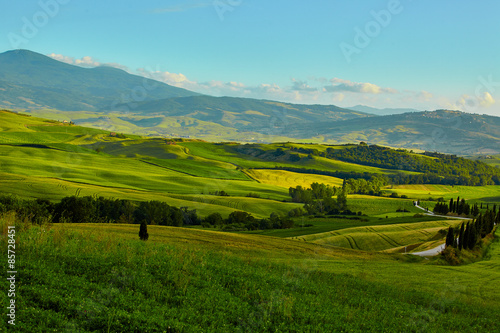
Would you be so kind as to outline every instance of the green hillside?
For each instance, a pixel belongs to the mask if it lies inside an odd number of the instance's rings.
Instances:
[[[240,131],[261,132],[263,128],[269,128],[270,125],[276,128],[285,127],[291,124],[314,123],[321,121],[338,121],[368,117],[372,115],[364,113],[341,108],[333,105],[303,105],[277,102],[273,101],[244,98],[201,96],[190,96],[137,103],[133,111],[145,115],[152,114],[172,117],[185,116],[236,128]],[[119,111],[121,105],[116,107]]]
[[[234,209],[243,209],[259,216],[267,215],[274,210],[285,213],[296,206],[289,202],[288,188],[300,185],[307,186],[316,181],[341,186],[343,178],[355,176],[369,178],[376,174],[390,177],[404,175],[418,175],[417,172],[386,169],[341,161],[324,155],[328,150],[340,151],[358,146],[330,146],[299,144],[259,144],[243,145],[235,143],[212,143],[196,140],[147,138],[130,135],[118,136],[106,131],[81,127],[65,123],[17,114],[0,110],[0,153],[0,171],[6,176],[1,180],[5,192],[10,191],[24,197],[35,197],[43,195],[54,200],[76,193],[96,194],[104,193],[108,196],[138,198],[142,195],[145,200],[167,196],[181,205],[193,208],[205,203],[199,210],[204,215],[216,211],[216,207],[221,206],[226,215]],[[229,204],[224,198],[213,200],[209,194],[218,191],[224,191],[230,195],[230,201],[245,201],[246,196],[252,193],[263,200],[270,199],[269,208],[254,209],[254,205]],[[439,197],[441,193],[414,193],[403,188],[384,191],[391,193],[408,194],[412,197],[425,198],[432,196]],[[479,195],[473,195],[471,199],[494,197],[494,193],[486,189]],[[354,200],[356,211],[371,210],[361,202]],[[23,185],[10,181],[17,178],[29,180],[29,184]],[[257,205],[262,207],[268,205],[263,201]],[[310,150],[318,152],[311,156]],[[61,187],[71,189],[62,191]]]
[[[17,320],[16,327],[20,332],[55,331],[88,332],[246,332],[427,331],[498,332],[499,290],[494,282],[500,279],[498,230],[478,240],[471,249],[428,258],[403,253],[431,249],[443,243],[450,226],[457,229],[464,220],[427,215],[412,203],[419,199],[422,206],[432,209],[441,196],[447,201],[458,196],[470,203],[484,204],[481,213],[500,207],[500,185],[477,186],[386,183],[391,180],[422,175],[419,169],[398,170],[386,159],[379,159],[377,167],[361,163],[379,155],[366,154],[366,160],[347,161],[344,154],[365,145],[326,145],[297,143],[245,144],[231,142],[215,143],[183,138],[153,138],[95,129],[0,110],[0,228],[4,236],[15,225],[16,269],[22,273],[16,290]],[[304,192],[316,181],[348,192],[345,211],[308,213],[303,202],[293,199],[289,187],[301,186]],[[256,224],[228,223],[235,212],[243,212],[257,220]],[[426,156],[400,151],[404,158],[422,157],[427,162],[451,157]],[[146,242],[138,238],[140,218],[147,227],[149,238]],[[449,167],[467,177],[460,160],[451,160]],[[477,176],[487,176],[491,170],[478,161]],[[217,212],[227,225],[206,222]],[[162,226],[167,219],[183,222],[185,227]],[[192,212],[198,217],[197,223],[184,223],[186,214]],[[0,244],[7,250],[9,237],[1,237]],[[106,214],[117,215],[112,219],[93,219]],[[332,188],[315,186],[317,194]],[[2,302],[9,302],[6,293],[2,293]],[[5,320],[0,322],[0,331],[6,328]],[[327,204],[324,197],[313,202]],[[161,207],[169,207],[168,214],[161,211]],[[290,224],[274,225],[280,220]],[[259,227],[270,222],[271,228]]]
[[[386,145],[394,147],[401,147],[409,149],[417,149],[463,155],[471,155],[480,153],[487,154],[498,154],[500,145],[500,118],[486,115],[469,114],[457,111],[443,110],[416,112],[394,115],[375,117],[368,119],[354,119],[341,122],[326,122],[315,124],[291,125],[289,129],[289,135],[295,137],[302,137],[310,135],[313,131],[316,137],[326,141],[341,142],[356,142],[363,141],[372,144]]]
[[[84,110],[91,111],[133,101],[132,92],[136,89],[144,89],[146,93],[144,99],[148,100],[184,96],[193,96],[199,94],[138,76],[132,75],[120,69],[108,67],[84,68],[63,63],[43,55],[26,50],[15,50],[0,54],[0,106],[19,109],[25,109],[52,108],[71,111]]]
[[[301,241],[259,236],[227,234],[189,229],[154,226],[149,227],[150,238],[146,243],[137,239],[137,226],[124,225],[60,224],[50,228],[31,227],[15,235],[23,245],[18,252],[17,269],[23,272],[23,283],[19,285],[16,301],[20,304],[16,328],[22,332],[65,330],[86,332],[97,331],[128,332],[132,329],[138,331],[228,332],[243,331],[432,331],[491,332],[498,331],[498,289],[495,283],[500,277],[498,267],[500,256],[498,242],[492,243],[488,259],[468,265],[455,267],[426,264],[426,260],[408,257],[334,248]],[[2,229],[14,222],[11,218],[0,218]]]

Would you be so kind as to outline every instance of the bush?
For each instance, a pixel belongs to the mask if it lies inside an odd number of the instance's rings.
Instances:
[[[445,249],[441,254],[446,261],[451,265],[457,265],[461,264],[462,260],[459,257],[456,249],[451,246],[449,246],[445,248]]]
[[[216,212],[209,215],[203,220],[203,225],[205,228],[205,225],[212,226],[219,226],[223,224],[224,222],[224,221],[220,213]]]

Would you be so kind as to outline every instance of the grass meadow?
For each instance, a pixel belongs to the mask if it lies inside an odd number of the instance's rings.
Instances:
[[[390,189],[384,190],[387,192],[395,192],[400,195],[404,194],[411,198],[420,199],[427,199],[431,197],[435,199],[442,197],[446,200],[455,199],[459,196],[467,200],[471,200],[473,202],[478,200],[486,202],[496,203],[500,201],[500,186],[491,185],[487,186],[461,186],[423,184],[421,185],[395,185]]]
[[[88,332],[100,331],[119,332],[245,332],[276,331],[280,332],[389,331],[393,332],[452,331],[470,332],[498,330],[499,291],[494,281],[500,279],[500,247],[497,240],[491,247],[486,260],[461,267],[440,266],[412,256],[382,254],[344,249],[294,240],[254,235],[223,234],[209,231],[155,226],[149,227],[150,238],[146,243],[138,239],[138,225],[120,225],[62,224],[51,226],[27,227],[8,216],[1,219],[1,226],[4,231],[9,224],[17,224],[17,268],[21,277],[17,292],[17,331],[24,332],[71,331]],[[6,248],[6,239],[2,238],[2,248]],[[8,299],[2,293],[3,305]]]

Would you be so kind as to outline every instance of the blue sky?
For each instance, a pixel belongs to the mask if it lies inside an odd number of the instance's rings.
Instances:
[[[359,104],[377,107],[400,107],[433,110],[439,108],[448,108],[477,113],[486,113],[500,116],[500,1],[465,1],[387,0],[383,1],[333,0],[300,1],[292,0],[186,0],[104,1],[50,0],[26,1],[3,3],[0,15],[0,52],[18,48],[27,49],[51,56],[62,61],[88,67],[105,64],[122,68],[132,73],[152,77],[170,84],[208,94],[271,99],[304,104],[333,104],[346,107]]]

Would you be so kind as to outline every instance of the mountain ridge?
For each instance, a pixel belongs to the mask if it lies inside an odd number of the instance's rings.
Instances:
[[[201,95],[200,94],[143,77],[128,73],[123,70],[107,66],[102,66],[91,68],[85,68],[64,63],[38,53],[26,50],[16,50],[0,54],[0,106],[19,109],[50,108],[66,111],[88,110],[93,111],[116,104],[137,100],[150,100],[173,97]]]
[[[354,143],[362,141],[369,143],[405,148],[444,152],[459,155],[500,154],[500,117],[478,115],[449,110],[419,111],[412,109],[378,109],[359,105],[355,108],[376,113],[410,111],[391,115],[378,115],[331,105],[310,105],[237,97],[217,97],[200,94],[132,74],[117,68],[105,66],[85,68],[64,63],[31,51],[17,50],[0,54],[0,108],[26,110],[32,114],[45,116],[52,112],[52,117],[113,131],[127,132],[140,135],[179,136],[199,136],[204,139],[252,142],[268,142],[279,140],[331,143]]]

